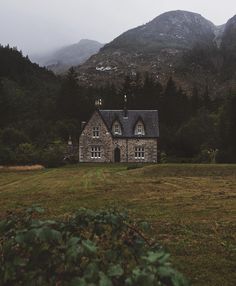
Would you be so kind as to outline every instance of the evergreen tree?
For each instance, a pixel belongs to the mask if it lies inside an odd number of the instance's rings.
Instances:
[[[196,114],[200,107],[201,107],[202,103],[201,97],[200,97],[198,88],[195,85],[192,91],[192,94],[190,98],[190,102],[191,112],[193,115]]]
[[[70,68],[66,76],[63,81],[61,89],[59,96],[58,101],[59,119],[60,118],[72,119],[81,118],[81,112],[83,108],[82,103],[82,101],[80,97],[80,91],[77,78],[77,72],[76,74],[74,67]]]
[[[2,81],[0,78],[0,126],[1,128],[5,127],[8,122],[9,122],[10,118],[10,104],[6,94],[4,90],[3,83],[2,85]]]

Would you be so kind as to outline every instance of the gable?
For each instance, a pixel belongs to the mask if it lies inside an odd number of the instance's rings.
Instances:
[[[95,137],[93,135],[94,130],[97,128],[98,128],[98,132],[106,133],[110,133],[110,131],[107,126],[100,114],[97,110],[92,114],[92,115],[88,122],[85,124],[81,132],[81,135],[85,135],[85,134],[91,137]]]

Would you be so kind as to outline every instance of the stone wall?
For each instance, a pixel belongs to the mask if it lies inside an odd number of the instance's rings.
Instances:
[[[152,138],[113,138],[99,114],[98,112],[95,112],[85,127],[81,134],[79,141],[79,162],[114,162],[114,151],[117,146],[120,150],[120,162],[157,162],[158,143],[158,139]],[[135,159],[135,147],[145,147],[145,159]],[[94,146],[101,146],[101,158],[91,158],[91,148]],[[99,138],[93,138],[93,127],[99,127]]]
[[[120,148],[121,154],[121,162],[152,162],[156,163],[157,161],[158,143],[157,139],[153,138],[137,138],[121,139],[115,138],[113,142],[114,150],[116,147]],[[135,147],[144,147],[145,153],[145,158],[143,159],[135,159]]]
[[[79,143],[79,161],[82,162],[111,162],[111,155],[113,151],[112,149],[113,147],[112,137],[106,126],[100,116],[98,112],[96,111],[86,125],[80,136]],[[100,146],[101,148],[101,158],[91,158],[91,147],[93,147],[94,146]],[[93,127],[99,127],[99,138],[93,138]]]

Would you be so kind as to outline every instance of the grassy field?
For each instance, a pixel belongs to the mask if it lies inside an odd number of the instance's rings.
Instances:
[[[126,165],[93,165],[89,164],[55,169],[46,169],[37,171],[19,172],[10,172],[0,171],[0,217],[4,217],[8,210],[17,210],[35,203],[39,204],[45,208],[47,217],[65,216],[74,212],[79,207],[97,208],[110,207],[127,208],[132,216],[150,221],[153,227],[153,234],[167,249],[172,255],[172,260],[176,267],[188,277],[193,285],[236,286],[236,165],[150,165],[128,171]]]

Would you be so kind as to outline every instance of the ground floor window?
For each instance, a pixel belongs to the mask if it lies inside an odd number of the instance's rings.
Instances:
[[[144,147],[135,147],[135,159],[144,159],[145,157],[145,151]]]
[[[91,147],[91,158],[98,159],[96,158],[101,158],[101,147],[99,146],[95,146]]]

